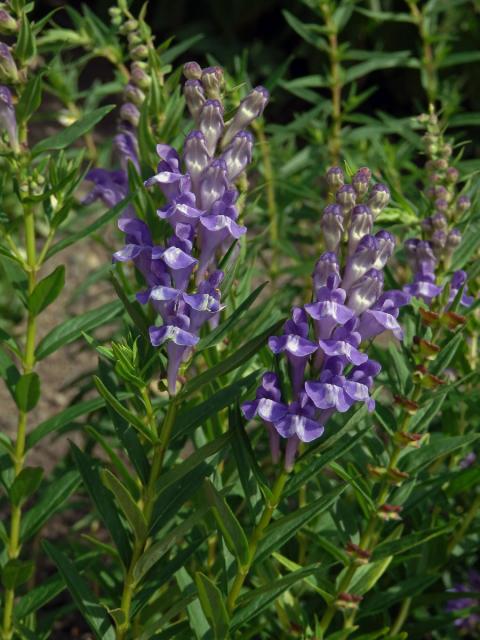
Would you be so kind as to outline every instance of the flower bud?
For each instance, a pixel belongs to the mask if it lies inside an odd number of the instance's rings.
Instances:
[[[207,166],[210,160],[209,154],[205,137],[203,133],[199,131],[193,131],[185,138],[183,157],[187,170],[191,177],[194,189],[195,189],[200,176]]]
[[[140,62],[137,61],[132,63],[131,68],[131,77],[134,84],[142,89],[146,89],[150,86],[151,82],[151,78],[142,67]]]
[[[208,100],[204,102],[199,115],[199,127],[205,138],[209,155],[213,157],[218,142],[223,132],[224,127],[223,114],[223,106],[219,100]]]
[[[138,21],[134,19],[128,19],[124,24],[125,31],[130,32],[135,31],[138,27]]]
[[[17,32],[18,28],[17,21],[6,11],[0,8],[0,33],[8,35]]]
[[[435,169],[442,171],[446,170],[448,166],[448,164],[446,160],[442,158],[435,160],[433,164],[434,164]]]
[[[132,49],[137,46],[142,44],[142,39],[138,33],[139,32],[131,32],[130,34],[129,32],[127,37],[130,48]]]
[[[188,80],[200,80],[202,75],[202,68],[196,61],[191,61],[184,64],[183,71],[184,76]]]
[[[371,190],[370,195],[368,200],[368,204],[374,216],[377,217],[380,212],[385,208],[388,203],[390,199],[390,192],[387,186],[381,183],[375,184]]]
[[[209,210],[212,205],[223,196],[228,185],[227,168],[225,161],[221,159],[213,161],[205,170],[202,175],[200,183],[200,205],[203,210]]]
[[[459,170],[454,167],[449,167],[447,170],[446,174],[446,178],[448,182],[453,184],[457,182],[459,178]]]
[[[370,269],[358,280],[354,283],[349,292],[347,302],[347,306],[359,315],[372,306],[377,300],[382,293],[384,280],[383,273],[375,269]]]
[[[242,173],[247,165],[251,162],[253,145],[254,140],[252,134],[247,131],[241,131],[236,134],[231,143],[222,155],[222,158],[226,161],[228,176],[229,180],[233,181]]]
[[[261,116],[269,100],[269,93],[263,86],[257,86],[243,99],[229,127],[226,132],[222,142],[223,147],[227,146],[233,138],[241,129],[245,129],[252,121]]]
[[[221,99],[224,91],[224,77],[223,70],[217,66],[202,69],[201,81],[207,98],[219,100]]]
[[[443,157],[447,159],[451,156],[453,152],[453,148],[452,145],[448,144],[445,144],[441,150],[441,153]]]
[[[438,211],[446,211],[448,208],[448,203],[446,199],[442,198],[437,198],[434,203],[435,207]]]
[[[0,82],[13,83],[17,82],[18,78],[18,71],[14,60],[11,54],[8,46],[4,43],[0,43]]]
[[[437,213],[431,217],[431,221],[433,229],[438,230],[446,230],[448,226],[448,222],[444,214],[440,213]]]
[[[437,229],[433,234],[430,242],[432,246],[434,253],[437,257],[440,257],[446,244],[447,236],[445,232],[441,229]]]
[[[12,95],[7,86],[0,86],[0,130],[4,128],[7,132],[11,147],[15,152],[19,152],[19,146],[17,132],[17,126],[15,110],[13,104]]]
[[[374,264],[374,268],[379,270],[383,269],[392,255],[395,247],[395,239],[393,235],[387,231],[381,230],[375,234],[375,239],[377,240],[378,248],[376,259]]]
[[[373,216],[368,206],[364,205],[356,205],[352,211],[349,230],[349,236],[348,251],[350,256],[356,249],[358,244],[363,236],[370,234],[374,224]]]
[[[357,196],[356,192],[353,186],[349,184],[344,184],[336,193],[336,202],[344,207],[344,213],[348,215],[355,205]]]
[[[327,206],[325,209],[321,219],[321,225],[326,247],[329,252],[336,252],[340,243],[343,231],[343,210],[341,206],[333,204]]]
[[[326,177],[327,181],[330,191],[335,191],[344,185],[344,172],[339,166],[335,166],[330,168],[327,172]]]
[[[140,60],[148,58],[148,55],[149,51],[147,46],[143,44],[139,44],[133,48],[130,53],[134,61],[135,60]]]
[[[184,89],[184,94],[188,109],[196,123],[198,123],[198,118],[202,107],[205,101],[205,96],[201,81],[190,79],[185,82]]]
[[[471,202],[469,197],[465,195],[459,197],[456,203],[456,206],[459,212],[464,212],[468,210],[471,206]]]
[[[455,228],[449,232],[446,242],[446,247],[451,250],[453,250],[460,245],[462,239],[462,235],[459,229]]]
[[[123,95],[124,95],[125,100],[129,101],[138,106],[141,106],[145,99],[145,95],[142,90],[133,84],[129,83],[125,87]]]
[[[361,198],[367,193],[370,180],[371,180],[371,171],[366,167],[362,167],[355,173],[352,179],[352,183],[358,196]]]
[[[349,257],[347,261],[342,282],[342,288],[346,291],[373,266],[376,260],[378,252],[378,244],[376,239],[370,235],[366,235],[359,242],[354,254]]]
[[[314,271],[312,275],[315,293],[322,287],[325,286],[329,277],[333,276],[338,283],[340,280],[340,275],[338,259],[335,253],[330,252],[326,252],[319,258],[315,265]]]
[[[136,106],[132,103],[126,103],[121,106],[120,112],[120,118],[124,121],[129,123],[134,127],[138,126],[139,121],[140,117],[140,112]]]

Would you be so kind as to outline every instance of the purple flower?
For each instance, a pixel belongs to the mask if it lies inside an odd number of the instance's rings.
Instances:
[[[237,133],[247,127],[252,121],[261,116],[269,100],[269,93],[264,87],[258,86],[250,91],[242,101],[223,138],[223,146],[228,145]]]
[[[392,331],[393,335],[400,341],[403,337],[403,331],[397,320],[399,309],[410,301],[410,295],[406,292],[391,290],[381,295],[371,308],[365,310],[361,315],[358,327],[358,331],[363,340],[371,339],[383,332],[387,330]]]
[[[471,306],[474,301],[474,297],[470,296],[465,293],[466,288],[467,276],[466,272],[462,270],[459,270],[454,272],[451,279],[450,284],[449,304],[453,303],[454,300],[458,293],[461,288],[465,286],[465,288],[460,299],[460,304],[467,307]]]
[[[326,247],[329,252],[336,252],[341,241],[343,230],[343,219],[344,215],[342,206],[335,204],[326,206],[321,221],[321,225]]]
[[[13,104],[12,95],[7,86],[0,86],[0,130],[6,130],[11,146],[14,152],[18,152],[19,148],[16,117],[15,110]]]

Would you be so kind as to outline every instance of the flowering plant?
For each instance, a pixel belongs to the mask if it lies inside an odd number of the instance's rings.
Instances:
[[[157,6],[135,12],[127,0],[110,2],[108,24],[86,5],[79,10],[71,3],[43,16],[41,2],[0,2],[0,365],[2,414],[0,436],[0,640],[82,637],[103,640],[216,640],[284,638],[343,640],[476,638],[479,632],[478,553],[480,497],[478,491],[478,294],[480,233],[477,206],[478,162],[455,128],[478,125],[477,114],[459,113],[472,83],[465,82],[465,99],[445,69],[479,59],[467,50],[470,19],[463,2],[440,8],[407,0],[408,14],[389,4],[326,0],[300,9],[272,14],[272,47],[252,43],[255,65],[240,55],[221,68],[216,60],[229,60],[236,9],[214,1],[208,5],[228,36],[202,43],[193,6],[179,40],[158,42]],[[376,95],[370,73],[403,79],[404,67],[419,79],[407,108],[394,91],[389,113],[371,107],[390,93],[388,81]],[[407,25],[405,50],[399,52],[383,24]],[[452,33],[463,28],[466,48],[451,54],[443,33]],[[424,91],[429,113],[412,119]],[[279,52],[293,39],[293,53],[278,65]],[[171,25],[183,2],[161,17]],[[188,62],[193,51],[206,63]],[[246,21],[254,10],[244,2]]]

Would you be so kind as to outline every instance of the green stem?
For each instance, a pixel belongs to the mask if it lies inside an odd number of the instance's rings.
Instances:
[[[332,115],[332,128],[329,140],[330,162],[335,165],[339,162],[341,147],[341,135],[342,117],[341,96],[342,92],[341,71],[340,55],[338,43],[338,31],[332,13],[332,8],[329,2],[322,2],[320,6],[328,32],[329,46],[330,72],[330,84]]]
[[[447,555],[451,554],[456,546],[463,538],[467,531],[477,514],[480,508],[480,493],[475,499],[471,505],[464,518],[461,525],[458,530],[454,533],[447,547]]]
[[[417,26],[422,43],[422,70],[425,75],[426,81],[426,90],[428,102],[434,105],[437,98],[438,88],[438,83],[437,72],[435,62],[435,55],[430,42],[428,30],[424,14],[417,6],[417,0],[406,0],[412,16]]]
[[[274,512],[280,501],[282,493],[288,478],[288,472],[283,469],[276,481],[272,490],[272,494],[266,505],[259,521],[253,531],[249,541],[249,547],[248,560],[246,564],[239,567],[227,598],[227,606],[230,613],[234,611],[237,600],[251,567],[260,541],[263,537],[265,531],[270,522]]]
[[[36,278],[37,266],[36,262],[35,229],[33,210],[29,207],[25,207],[24,215],[25,242],[27,255],[28,283],[28,293],[31,294],[36,284]],[[14,453],[12,457],[15,478],[20,474],[24,466],[27,423],[27,413],[19,409]],[[24,375],[34,370],[35,360],[36,318],[29,311],[27,318],[27,324],[25,346],[22,362]],[[9,559],[13,560],[19,557],[21,549],[20,535],[22,514],[21,507],[12,504],[9,538],[7,550]],[[13,636],[13,614],[15,598],[15,589],[5,589],[2,628],[2,640],[10,640]]]
[[[394,635],[398,634],[401,630],[409,614],[410,608],[412,602],[412,598],[408,597],[403,601],[399,611],[396,619],[390,630],[390,634]]]
[[[118,627],[116,636],[117,640],[124,640],[131,626],[131,604],[136,585],[134,576],[136,565],[146,549],[149,538],[149,530],[156,497],[156,486],[162,470],[165,455],[175,420],[177,409],[177,401],[172,398],[158,437],[158,443],[154,450],[149,479],[143,493],[142,511],[147,524],[145,536],[136,540],[134,546],[130,563],[125,576],[120,607],[124,616],[124,621]],[[147,389],[143,389],[141,393],[146,409],[146,419],[152,432],[156,432],[155,417]]]

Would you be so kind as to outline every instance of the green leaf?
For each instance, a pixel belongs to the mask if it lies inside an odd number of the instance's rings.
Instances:
[[[382,69],[388,69],[399,66],[404,66],[408,67],[415,66],[414,62],[409,51],[387,52],[383,53],[376,51],[373,55],[368,51],[369,59],[365,61],[348,68],[345,74],[344,83],[346,84],[365,76],[374,71]]]
[[[31,561],[22,561],[18,559],[10,559],[1,570],[1,581],[3,586],[7,589],[15,589],[29,580],[33,573],[34,569],[34,563]]]
[[[180,399],[187,397],[209,382],[236,369],[258,352],[260,348],[264,345],[270,336],[274,334],[283,325],[285,320],[283,319],[275,323],[269,328],[251,340],[231,355],[227,357],[213,367],[197,376],[186,384],[180,394]]]
[[[66,473],[62,476],[51,483],[34,505],[22,518],[21,527],[21,539],[22,543],[27,541],[36,534],[51,517],[61,509],[73,493],[80,486],[80,477],[77,471],[73,470]]]
[[[57,549],[48,541],[44,541],[43,544],[45,550],[57,567],[65,582],[71,594],[76,605],[94,633],[98,640],[115,640],[115,632],[111,624],[107,613],[104,607],[98,602],[98,598],[91,592],[85,579],[79,574],[74,565],[61,551]]]
[[[50,274],[39,282],[37,284],[28,299],[28,307],[32,315],[37,316],[59,296],[65,284],[65,267],[61,264]]]
[[[224,640],[228,637],[229,623],[229,618],[222,593],[218,588],[207,576],[200,572],[195,573],[195,581],[197,586],[199,598],[202,608],[212,628],[215,640]]]
[[[22,123],[28,121],[31,115],[37,111],[41,103],[42,89],[42,83],[43,75],[35,73],[29,80],[25,86],[18,103],[16,109],[17,120]]]
[[[405,470],[412,475],[417,473],[421,470],[428,466],[438,458],[449,454],[456,450],[465,446],[469,446],[474,442],[480,438],[480,434],[472,434],[460,436],[456,436],[448,437],[437,433],[432,439],[430,444],[424,445],[418,450],[409,453],[405,466]]]
[[[15,55],[21,62],[25,62],[34,57],[36,53],[36,44],[35,37],[32,31],[30,23],[26,14],[26,12],[22,12],[21,16],[19,33],[15,49]]]
[[[16,620],[21,620],[31,613],[36,611],[44,606],[48,603],[65,589],[65,584],[62,578],[56,577],[40,584],[21,597],[15,605],[14,614]]]
[[[15,387],[15,401],[20,411],[27,412],[31,411],[36,405],[40,397],[40,379],[37,373],[31,372],[32,373],[23,374],[19,379]]]
[[[39,467],[24,467],[15,479],[10,489],[10,499],[13,505],[19,506],[33,494],[39,488],[43,474],[43,469]]]
[[[452,261],[451,270],[454,271],[464,268],[467,263],[477,250],[480,244],[480,223],[470,224],[467,228],[468,233],[463,232],[463,240],[455,252]]]
[[[247,565],[249,560],[249,554],[248,541],[244,531],[226,501],[216,489],[210,481],[204,480],[204,491],[208,504],[212,507],[216,522],[224,538],[229,551],[236,557],[241,566]]]
[[[212,331],[205,337],[200,340],[195,349],[196,353],[200,352],[205,349],[212,347],[220,342],[223,338],[239,320],[245,312],[250,308],[267,284],[267,281],[255,289],[222,324]]]
[[[372,555],[372,561],[378,560],[390,555],[394,556],[398,556],[408,550],[417,546],[422,545],[432,539],[450,532],[452,529],[451,525],[446,527],[440,527],[433,529],[420,531],[404,536],[400,539],[387,541],[379,544],[375,549]]]
[[[44,139],[35,145],[32,150],[32,156],[34,157],[44,152],[64,149],[68,147],[80,137],[87,133],[110,112],[115,108],[115,105],[107,105],[94,110],[88,113],[79,120],[62,131],[50,137]]]
[[[0,349],[0,377],[4,380],[7,387],[11,395],[15,399],[15,387],[17,383],[21,376],[16,366],[11,358],[5,353],[3,349]]]
[[[137,540],[141,541],[145,540],[147,533],[147,524],[144,516],[128,490],[115,475],[105,468],[101,473],[101,477],[104,484],[114,495],[121,509],[131,526]]]
[[[430,586],[430,585],[438,580],[438,575],[422,575],[409,578],[387,589],[379,591],[373,594],[362,604],[359,615],[360,618],[384,612],[397,602],[399,602],[408,597],[414,597]]]
[[[160,541],[152,544],[142,555],[135,567],[134,572],[134,578],[138,584],[142,579],[156,564],[165,554],[176,540],[184,537],[192,529],[194,525],[203,520],[210,507],[206,506],[197,507],[194,512],[179,525],[164,535]]]
[[[129,194],[111,209],[97,219],[97,220],[78,231],[69,235],[52,246],[47,253],[46,258],[47,260],[57,253],[81,240],[81,239],[91,237],[94,233],[119,216],[119,215],[128,205],[132,199],[134,194]]]
[[[232,630],[235,630],[259,614],[293,585],[309,576],[320,568],[320,564],[316,563],[293,572],[281,578],[270,584],[255,590],[240,598],[238,602],[237,610],[232,619],[231,626]]]
[[[88,332],[99,326],[107,324],[123,312],[123,304],[119,301],[113,301],[75,317],[67,320],[50,331],[39,343],[36,350],[36,356],[37,360],[41,360],[63,346],[72,342],[80,337],[83,332]]]
[[[102,484],[98,470],[91,459],[85,454],[75,445],[71,443],[73,457],[82,477],[85,487],[89,495],[105,525],[109,531],[125,567],[129,566],[131,554],[129,540],[125,529],[121,521],[115,504],[111,494]]]
[[[176,438],[182,437],[197,427],[205,423],[210,417],[215,416],[218,412],[234,403],[237,399],[248,391],[258,380],[261,370],[257,370],[251,374],[234,382],[226,387],[209,396],[205,401],[193,406],[189,406],[178,414],[175,423],[173,435]]]
[[[437,356],[430,366],[431,373],[438,375],[442,373],[448,367],[455,356],[460,346],[465,343],[465,337],[461,331],[453,335]]]
[[[151,442],[153,442],[155,438],[155,434],[151,433],[149,429],[145,425],[140,418],[125,408],[117,398],[112,395],[100,378],[94,375],[94,382],[99,393],[112,408],[115,411],[129,423],[134,427],[145,437]]]
[[[256,562],[260,562],[270,556],[275,550],[280,548],[289,540],[306,524],[312,519],[328,509],[337,499],[345,489],[346,484],[334,489],[328,493],[302,508],[296,510],[290,514],[280,518],[268,526],[263,538],[259,543],[255,559]]]
[[[315,47],[323,51],[328,51],[328,44],[325,38],[318,35],[315,31],[317,25],[306,24],[302,22],[287,10],[283,10],[282,13],[285,19],[291,28],[304,40]]]

